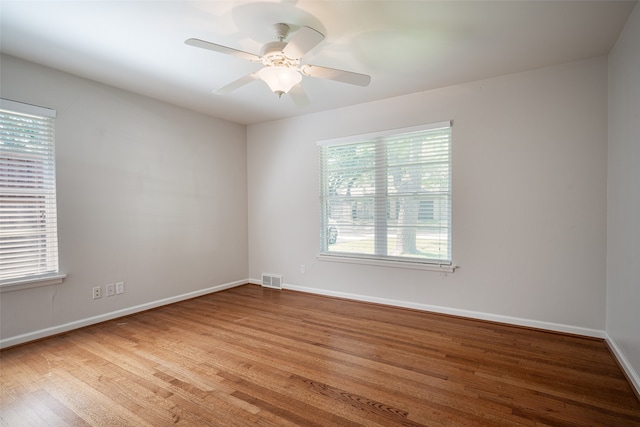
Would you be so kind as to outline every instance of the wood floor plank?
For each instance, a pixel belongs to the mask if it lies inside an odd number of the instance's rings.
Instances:
[[[640,404],[604,341],[468,319],[247,285],[106,322],[0,352],[0,426],[100,426],[104,425],[151,426],[465,426],[640,426]]]

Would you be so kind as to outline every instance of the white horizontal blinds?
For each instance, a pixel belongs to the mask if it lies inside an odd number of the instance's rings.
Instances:
[[[321,172],[322,240],[321,248],[323,253],[374,258],[449,264],[451,260],[451,242],[450,149],[451,131],[449,123],[375,135],[373,139],[357,142],[340,141],[334,145],[329,142],[320,143]],[[330,239],[332,233],[337,235],[337,239]]]
[[[387,236],[389,247],[387,255],[403,257],[416,257],[442,262],[451,261],[450,234],[450,214],[451,210],[450,195],[450,127],[409,133],[387,138],[386,145],[388,164],[386,174],[388,195],[388,219]]]
[[[54,145],[54,111],[3,100],[0,106],[0,281],[30,277],[58,272],[58,261]]]
[[[375,141],[368,141],[360,143],[321,147],[320,154],[322,167],[321,175],[323,176],[321,194],[324,213],[323,217],[325,226],[321,229],[321,233],[330,234],[336,230],[339,244],[329,244],[331,240],[329,235],[321,241],[325,244],[325,250],[374,255],[374,226],[375,183],[376,145]]]

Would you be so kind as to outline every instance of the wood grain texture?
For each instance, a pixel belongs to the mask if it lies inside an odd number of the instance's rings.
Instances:
[[[4,426],[380,426],[640,426],[640,404],[604,341],[428,313],[248,285],[151,310],[0,352],[0,425]]]

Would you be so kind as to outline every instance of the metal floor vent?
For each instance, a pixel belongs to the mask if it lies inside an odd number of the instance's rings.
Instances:
[[[267,287],[275,289],[282,289],[283,276],[282,275],[278,275],[268,274],[263,273],[262,276],[262,285],[263,287]]]

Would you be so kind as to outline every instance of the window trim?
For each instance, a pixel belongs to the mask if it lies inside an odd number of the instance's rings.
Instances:
[[[29,115],[42,116],[52,118],[56,118],[56,110],[48,108],[20,102],[2,98],[0,98],[0,109],[2,109],[16,112]]]
[[[355,264],[400,268],[441,272],[446,273],[453,273],[459,266],[453,265],[453,263],[444,263],[438,264],[434,262],[425,262],[417,261],[414,257],[411,261],[398,258],[389,257],[389,259],[384,259],[341,253],[318,253],[316,258],[320,261],[337,262]]]
[[[400,134],[437,129],[445,127],[453,127],[453,120],[444,121],[396,129],[391,129],[363,134],[355,134],[350,136],[327,139],[318,141],[316,146],[323,146],[330,145],[332,146],[344,144],[351,144],[366,140],[371,140],[393,136]]]
[[[61,284],[67,275],[59,271],[59,263],[56,270],[45,274],[35,274],[19,277],[9,278],[4,280],[0,280],[0,293]],[[51,119],[55,119],[57,114],[56,110],[31,104],[0,98],[0,109],[28,116],[43,117]],[[56,243],[56,258],[59,258],[59,248]],[[54,172],[54,186],[56,178]],[[55,166],[55,153],[53,158]],[[56,229],[58,228],[56,222]]]
[[[38,276],[32,276],[23,278],[9,279],[0,283],[0,293],[40,287],[56,285],[61,284],[68,275],[57,273],[59,274],[54,274]]]
[[[444,260],[384,255],[376,255],[380,252],[377,246],[374,254],[364,254],[345,252],[328,252],[328,246],[322,246],[322,243],[326,241],[326,231],[322,221],[329,221],[323,218],[323,214],[321,213],[321,248],[317,255],[318,260],[383,266],[447,272],[453,273],[458,267],[454,265],[453,260],[443,259]],[[328,139],[317,141],[318,148],[351,144],[370,141],[382,141],[388,137],[392,138],[402,134],[453,127],[453,120],[443,121],[403,128],[391,129],[375,132]],[[376,221],[374,226],[377,236],[379,227],[387,227],[385,216],[375,215]],[[449,232],[448,243],[451,249],[453,237],[451,226],[452,218],[451,211],[449,211]],[[449,188],[448,192],[449,198],[451,204],[451,184],[452,180],[451,169],[449,169]],[[374,209],[384,209],[386,214],[386,205],[389,197],[385,197],[383,201],[385,206],[374,206]],[[451,147],[449,144],[449,165],[452,165],[451,152]],[[323,190],[321,189],[319,197],[323,198]],[[321,180],[320,184],[322,189],[325,183]],[[377,237],[374,242],[379,245]],[[386,242],[381,243],[386,247]],[[322,168],[319,174],[323,174]],[[376,173],[376,179],[380,176]],[[380,183],[376,182],[376,187]]]

